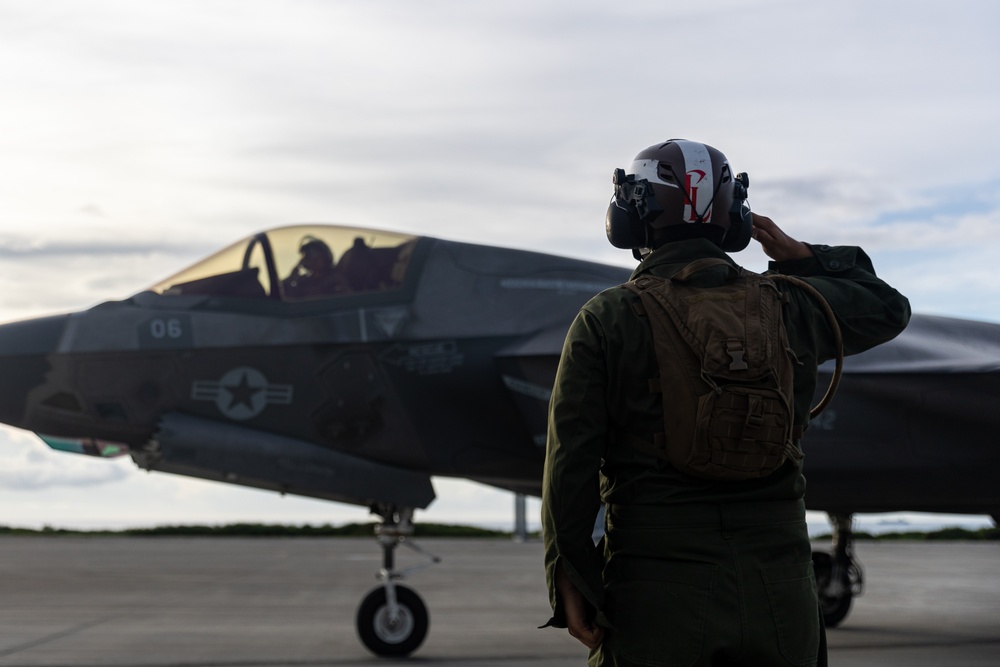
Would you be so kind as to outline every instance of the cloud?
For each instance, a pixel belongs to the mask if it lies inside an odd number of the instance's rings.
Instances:
[[[39,440],[4,429],[0,434],[0,488],[17,491],[40,491],[62,487],[82,488],[102,486],[122,481],[126,476],[125,462],[118,460],[105,460],[79,455],[51,451]]]
[[[836,175],[806,176],[769,181],[759,185],[756,192],[751,178],[751,204],[755,209],[803,236],[809,236],[830,244],[853,244],[872,249],[920,251],[931,248],[967,248],[972,250],[1000,235],[1000,199],[996,179],[930,189],[901,187],[898,183],[872,175]]]
[[[63,242],[37,242],[22,234],[14,235],[0,234],[0,260],[12,262],[23,261],[41,261],[83,258],[92,261],[102,258],[119,258],[132,255],[145,256],[160,255],[189,256],[193,253],[208,251],[205,247],[187,243],[171,241],[164,242],[151,240],[135,242],[95,241],[84,240]]]
[[[95,204],[86,204],[79,209],[79,212],[89,216],[93,216],[99,218],[105,218],[107,217],[100,207]]]
[[[0,232],[0,261],[5,269],[0,273],[0,322],[55,312],[83,309],[101,301],[125,298],[172,274],[217,249],[194,242],[167,241],[144,239],[127,232],[115,239],[112,234],[98,235],[90,239],[43,240],[30,238],[22,232],[16,234]]]
[[[968,317],[1000,312],[997,284],[990,274],[998,231],[998,171],[1000,94],[994,82],[1000,47],[994,33],[1000,14],[997,3],[909,2],[902,13],[895,5],[854,0],[827,4],[723,0],[686,4],[636,0],[626,10],[595,0],[465,4],[433,0],[417,5],[405,1],[152,3],[96,0],[81,10],[73,2],[0,5],[0,58],[20,66],[0,69],[0,124],[19,130],[0,137],[0,263],[0,320],[75,308],[132,294],[252,232],[292,222],[337,222],[557,253],[623,265],[633,264],[629,253],[610,248],[602,232],[612,170],[654,142],[678,135],[714,144],[751,176],[751,205],[802,239],[865,246],[879,271],[924,309]],[[175,498],[174,484],[154,475],[94,486],[109,497],[123,489]],[[64,456],[58,465],[42,463],[55,476],[25,477],[23,484],[59,484]],[[736,258],[749,268],[764,268],[767,259],[754,247]],[[239,504],[246,497],[220,490],[211,502]],[[135,517],[158,513],[153,499]]]

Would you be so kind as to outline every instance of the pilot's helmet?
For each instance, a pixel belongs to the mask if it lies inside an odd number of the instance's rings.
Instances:
[[[299,247],[300,255],[304,258],[309,254],[315,254],[322,257],[326,265],[332,265],[334,260],[333,253],[327,244],[323,241],[313,236],[306,236],[301,241]]]
[[[711,225],[713,229],[674,229],[669,237],[707,236],[728,251],[742,250],[749,243],[751,227],[749,207],[746,202],[747,179],[745,174],[735,175],[726,157],[721,151],[702,143],[680,139],[673,139],[644,149],[636,156],[628,170],[616,169],[614,179],[615,195],[609,207],[606,221],[609,240],[616,247],[627,248],[653,247],[653,239],[664,235],[655,231],[679,225]]]

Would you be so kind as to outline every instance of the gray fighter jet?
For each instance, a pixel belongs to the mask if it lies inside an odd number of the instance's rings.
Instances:
[[[412,547],[412,515],[435,499],[430,476],[462,477],[523,494],[540,494],[548,400],[565,331],[581,305],[594,293],[628,279],[628,269],[543,254],[386,232],[333,226],[295,226],[258,233],[125,300],[105,303],[81,312],[0,325],[0,421],[35,432],[54,449],[104,457],[128,455],[141,468],[366,506],[381,519],[375,529],[383,554],[382,583],[360,605],[356,624],[363,643],[379,655],[406,655],[421,645],[428,628],[426,606],[412,590],[401,585],[393,554],[400,544]],[[828,619],[836,625],[861,587],[861,570],[850,553],[850,513],[910,510],[1000,514],[1000,450],[990,444],[997,418],[990,408],[1000,392],[1000,325],[918,316],[897,340],[848,361],[837,399],[806,434],[809,507],[831,512],[839,529],[833,552],[814,555]]]

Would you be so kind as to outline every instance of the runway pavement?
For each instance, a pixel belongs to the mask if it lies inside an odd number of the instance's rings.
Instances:
[[[374,586],[380,555],[374,539],[321,539],[1,537],[0,548],[0,665],[103,665],[259,667],[273,665],[350,667],[391,662],[370,655],[355,636],[354,615],[362,596]],[[855,549],[866,570],[868,587],[841,628],[830,630],[831,666],[1000,666],[1000,543],[860,543]],[[426,539],[419,544],[443,558],[443,563],[414,574],[406,583],[422,594],[432,615],[429,638],[408,662],[416,666],[487,667],[559,667],[585,664],[585,650],[561,630],[536,630],[549,616],[541,569],[542,545],[495,540]],[[402,566],[419,562],[417,555],[401,549],[399,559]]]

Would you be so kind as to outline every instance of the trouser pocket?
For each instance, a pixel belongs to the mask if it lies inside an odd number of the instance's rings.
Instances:
[[[819,614],[814,571],[811,562],[765,568],[762,572],[780,652],[791,664],[802,667],[816,664],[819,647]]]
[[[602,650],[619,658],[614,664],[629,664],[670,667],[689,667],[697,663],[702,654],[705,638],[706,612],[717,572],[717,566],[704,564],[676,563],[630,558],[628,566],[611,578],[607,586],[607,613],[613,629],[608,635]]]

